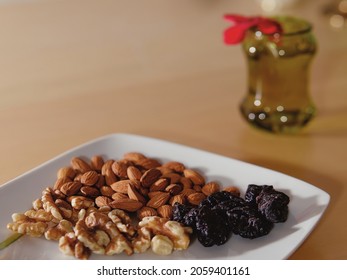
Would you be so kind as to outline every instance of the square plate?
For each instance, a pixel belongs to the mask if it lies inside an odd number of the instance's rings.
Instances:
[[[246,239],[233,235],[227,243],[221,246],[215,246],[208,248],[203,247],[198,241],[193,241],[188,249],[183,251],[177,251],[166,257],[155,255],[149,251],[145,253],[128,256],[124,254],[109,256],[103,256],[92,254],[91,259],[211,259],[251,259],[255,260],[264,259],[287,259],[307,237],[313,229],[327,208],[330,198],[328,194],[315,186],[281,173],[237,160],[189,147],[152,138],[127,134],[111,134],[84,144],[70,150],[1,186],[0,191],[0,241],[4,240],[10,234],[6,227],[7,223],[11,221],[11,214],[17,212],[23,212],[29,209],[33,200],[40,197],[43,189],[54,184],[57,170],[61,167],[69,165],[71,158],[75,156],[90,157],[94,155],[101,155],[106,159],[110,158],[115,159],[120,158],[127,152],[137,151],[164,162],[171,160],[183,162],[187,167],[201,171],[208,181],[219,181],[224,187],[232,185],[240,187],[242,197],[249,183],[273,185],[276,190],[283,191],[290,197],[289,212],[288,220],[284,223],[276,224],[270,234],[253,240]],[[0,251],[0,259],[73,259],[59,252],[57,242],[48,241],[43,238],[23,237],[7,248]]]

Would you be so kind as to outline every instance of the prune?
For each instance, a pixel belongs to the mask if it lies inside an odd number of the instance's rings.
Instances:
[[[288,209],[289,197],[284,194],[273,189],[272,185],[257,185],[251,184],[248,188],[244,199],[224,191],[215,193],[209,196],[205,199],[196,207],[183,205],[176,203],[173,208],[173,219],[182,223],[192,228],[198,239],[203,246],[208,247],[215,245],[222,245],[228,240],[233,233],[245,238],[252,239],[266,235],[271,231],[275,222],[281,222],[286,220],[288,215]]]
[[[259,211],[270,221],[274,223],[284,222],[287,220],[289,211],[288,206],[290,200],[288,196],[282,192],[277,191],[273,189],[263,189],[256,199]]]
[[[238,207],[246,205],[246,201],[243,199],[239,197],[235,196],[230,196],[229,200],[223,201],[213,207],[213,209],[220,209],[224,211],[226,211],[232,209],[236,207]]]
[[[224,191],[220,191],[222,192],[217,192],[212,194],[202,201],[199,206],[201,207],[203,206],[207,206],[211,208],[222,202],[231,200],[232,199],[237,196],[234,195],[230,192]]]
[[[173,207],[173,220],[179,222],[183,224],[185,224],[185,217],[186,215],[193,207],[187,205],[181,204],[176,202]]]
[[[204,206],[199,209],[199,214],[196,219],[196,229],[197,237],[201,244],[206,247],[210,247],[214,245],[221,245],[225,243],[230,238],[231,232],[229,229],[228,221],[221,216],[215,211],[212,210],[205,206]]]
[[[245,201],[252,204],[256,204],[256,199],[259,194],[260,194],[263,189],[273,189],[273,187],[269,185],[261,185],[249,184],[245,194]]]
[[[252,239],[266,235],[271,231],[273,227],[273,223],[265,219],[257,209],[251,206],[245,206],[241,207],[238,207],[227,211],[227,213],[232,230],[233,233],[241,236],[242,237]]]
[[[193,228],[193,230],[196,230],[196,222],[199,215],[199,208],[195,207],[197,208],[193,208],[187,213],[186,213],[183,219],[183,224],[185,225]]]

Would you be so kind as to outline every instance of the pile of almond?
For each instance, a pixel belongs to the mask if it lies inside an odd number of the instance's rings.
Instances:
[[[115,160],[113,159],[105,160],[100,156],[94,156],[89,160],[76,157],[71,160],[71,165],[60,169],[57,174],[57,180],[53,188],[54,192],[61,195],[70,200],[74,197],[79,196],[87,198],[89,202],[94,202],[97,207],[108,206],[115,209],[120,209],[130,212],[136,212],[139,220],[146,216],[158,216],[170,219],[172,216],[172,206],[176,202],[183,204],[197,205],[209,195],[220,190],[219,184],[215,182],[210,182],[206,183],[204,178],[198,171],[186,168],[184,164],[174,161],[167,162],[163,164],[157,160],[136,152],[125,153],[122,159]]]

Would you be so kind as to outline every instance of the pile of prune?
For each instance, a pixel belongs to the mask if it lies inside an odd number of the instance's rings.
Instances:
[[[215,245],[222,245],[234,234],[238,235],[244,238],[252,239],[266,235],[272,230],[274,223],[285,222],[288,216],[288,211],[289,197],[282,192],[276,191],[271,185],[260,185],[250,184],[247,189],[244,199],[230,192],[223,191],[214,193],[206,198],[196,207],[176,203],[173,208],[173,220],[177,221],[192,228],[202,246],[209,247]]]

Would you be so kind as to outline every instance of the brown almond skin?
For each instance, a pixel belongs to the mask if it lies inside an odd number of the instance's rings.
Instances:
[[[127,171],[128,165],[126,164],[122,161],[116,161],[112,164],[111,168],[115,175],[121,179],[126,179],[127,177]]]
[[[220,189],[220,185],[216,182],[210,182],[206,184],[201,188],[201,191],[207,196],[208,196],[214,193],[219,191]]]
[[[129,166],[127,169],[126,174],[127,172],[127,176],[130,180],[135,181],[140,181],[141,177],[142,177],[142,173],[139,169],[134,166]]]
[[[88,186],[92,186],[98,182],[99,176],[97,172],[93,170],[92,170],[83,174],[81,178],[81,183]]]
[[[144,196],[142,196],[132,184],[130,184],[128,185],[128,189],[127,193],[130,199],[133,199],[139,201],[144,204],[146,204],[147,201]]]
[[[91,158],[91,165],[92,169],[96,171],[101,172],[102,166],[104,165],[104,161],[102,157],[103,156],[100,156],[96,155]]]
[[[111,187],[115,192],[124,193],[122,194],[127,194],[128,192],[128,185],[132,183],[131,182],[130,180],[123,180],[116,182],[112,184],[111,183]]]
[[[200,202],[206,198],[206,195],[202,194],[204,193],[197,192],[192,194],[191,194],[187,196],[187,199],[189,203],[196,206],[200,204]]]
[[[140,180],[140,181],[143,187],[148,188],[155,182],[159,179],[162,174],[161,174],[160,170],[154,168],[147,170],[142,176]]]
[[[71,159],[71,165],[74,170],[79,172],[80,173],[84,174],[84,173],[92,170],[91,166],[85,161],[82,159],[78,157],[75,157]]]
[[[128,198],[130,199],[118,199],[120,200],[110,202],[109,205],[111,208],[115,208],[124,210],[130,212],[135,212],[143,206],[144,205],[140,202],[136,200],[132,199]]]
[[[89,186],[83,186],[82,188],[81,186],[80,192],[87,197],[94,198],[100,195],[100,191],[97,188]]]
[[[154,208],[156,209],[165,204],[170,198],[170,194],[168,193],[163,192],[161,193],[160,193],[151,198],[147,203],[147,206],[150,207]]]
[[[173,215],[173,213],[172,206],[170,205],[164,204],[166,205],[163,205],[159,207],[158,207],[157,211],[159,215],[160,216],[167,219],[171,219]]]
[[[64,194],[68,196],[71,196],[77,194],[82,186],[83,185],[79,182],[67,182],[61,186],[60,191]]]
[[[153,183],[150,187],[150,192],[158,191],[162,191],[170,184],[170,180],[167,178],[159,178],[158,180]]]
[[[100,188],[100,192],[103,196],[112,197],[112,196],[115,192],[111,187],[107,186],[103,186]]]
[[[186,169],[184,164],[180,162],[174,161],[170,161],[165,163],[164,162],[163,167],[168,168],[177,173],[184,173],[182,172]]]
[[[177,184],[171,184],[165,188],[165,191],[170,193],[170,195],[174,195],[172,196],[179,194],[183,189],[183,187],[181,185]]]
[[[137,211],[137,216],[141,221],[144,217],[151,216],[156,216],[158,215],[156,210],[155,209],[150,207],[145,206],[143,207],[138,210]]]
[[[205,180],[203,176],[198,172],[194,170],[190,169],[185,169],[183,173],[184,173],[184,176],[188,178],[195,184],[199,185],[203,185],[205,184]]]
[[[76,175],[76,173],[74,169],[72,167],[68,166],[69,167],[63,167],[59,169],[57,173],[57,177],[58,179],[61,178],[67,177],[71,179],[72,181]]]
[[[98,207],[109,206],[109,203],[112,202],[112,199],[108,198],[110,197],[102,196],[98,196],[97,198],[96,196],[95,203]]]

